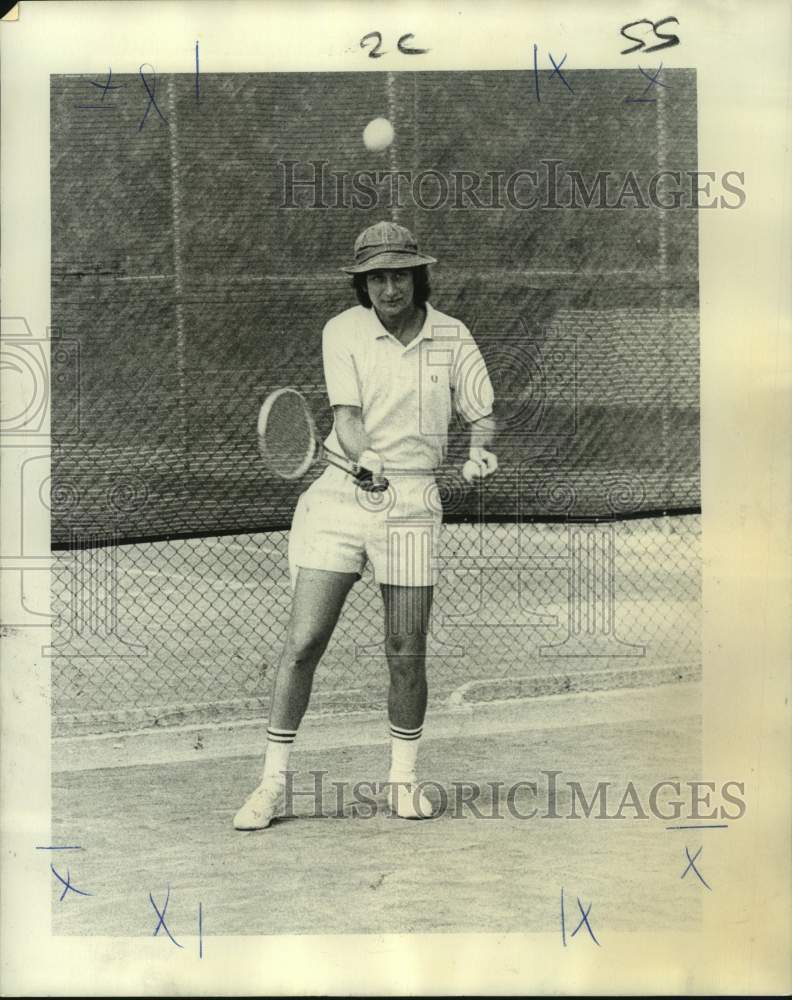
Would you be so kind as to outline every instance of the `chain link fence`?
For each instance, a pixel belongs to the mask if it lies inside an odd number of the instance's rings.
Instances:
[[[671,682],[697,677],[700,669],[700,516],[689,515],[592,523],[450,524],[443,527],[440,582],[436,589],[428,652],[431,704]],[[56,736],[264,717],[289,614],[290,600],[286,531],[116,545],[111,538],[84,536],[75,548],[54,552],[52,693]],[[382,643],[383,615],[380,595],[368,569],[353,588],[332,641],[318,669],[311,711],[327,712],[385,708],[387,669]]]
[[[694,675],[699,665],[699,517],[655,517],[655,512],[699,510],[698,235],[696,205],[674,211],[652,204],[604,210],[591,200],[573,210],[525,212],[526,203],[459,211],[454,203],[430,208],[409,184],[403,200],[385,197],[396,176],[500,178],[504,186],[535,174],[539,201],[571,198],[578,178],[591,186],[604,172],[616,195],[629,175],[641,186],[698,168],[696,78],[692,70],[673,69],[645,115],[623,99],[634,87],[632,70],[572,71],[574,95],[548,85],[530,111],[530,144],[521,127],[536,78],[527,71],[437,73],[205,74],[198,104],[191,74],[160,74],[167,119],[141,125],[146,96],[140,76],[119,74],[102,115],[83,106],[97,82],[88,75],[52,76],[50,97],[52,208],[52,542],[54,547],[52,684],[55,731],[64,734],[263,717],[288,618],[287,528],[298,494],[310,481],[281,482],[262,468],[253,431],[259,404],[271,390],[291,383],[307,395],[323,434],[330,419],[321,368],[321,326],[353,301],[348,279],[338,269],[362,228],[387,216],[407,225],[434,257],[432,303],[471,327],[495,388],[500,470],[480,503],[458,478],[469,438],[452,426],[444,479],[444,531],[429,650],[432,703],[649,683]],[[369,575],[354,588],[317,676],[312,710],[384,709],[387,681],[380,596]],[[371,207],[333,201],[328,186],[385,166],[361,149],[361,128],[386,106],[398,135]]]

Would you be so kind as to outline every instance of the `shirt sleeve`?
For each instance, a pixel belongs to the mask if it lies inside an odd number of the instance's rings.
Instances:
[[[324,373],[328,398],[331,406],[342,405],[361,406],[361,396],[356,366],[345,331],[328,323],[323,330],[322,344]]]
[[[455,404],[460,415],[469,423],[493,414],[494,393],[485,362],[470,332],[463,326],[456,354],[453,377]]]

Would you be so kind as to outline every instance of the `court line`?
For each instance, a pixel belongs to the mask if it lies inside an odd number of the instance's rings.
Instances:
[[[684,665],[675,665],[629,666],[625,662],[625,666],[587,670],[567,675],[548,675],[543,678],[538,675],[510,675],[494,678],[489,677],[473,678],[451,691],[443,700],[448,709],[457,711],[464,710],[481,703],[467,698],[468,693],[479,688],[505,688],[514,683],[529,683],[542,680],[549,684],[553,679],[561,681],[574,677],[576,682],[582,679],[588,683],[595,679],[615,679],[636,671],[674,672],[686,669]],[[514,700],[554,697],[590,693],[607,693],[623,690],[637,690],[632,687],[617,687],[589,690],[585,688],[562,690],[534,696],[507,695],[501,698],[485,699],[484,704],[504,704]],[[664,682],[658,681],[657,686],[668,686]],[[696,683],[688,679],[681,683]]]
[[[424,737],[428,744],[437,739],[479,737],[497,732],[523,732],[639,721],[682,721],[700,718],[700,683],[694,681],[643,687],[563,693],[469,704],[460,711],[442,703],[428,711]],[[132,766],[254,757],[263,753],[267,720],[258,718],[229,722],[208,722],[160,730],[150,729],[57,738],[53,740],[53,773],[120,768]],[[301,728],[300,747],[313,753],[321,750],[385,744],[388,739],[384,711],[367,709],[350,713],[308,713]],[[195,733],[202,735],[201,751],[195,749]]]

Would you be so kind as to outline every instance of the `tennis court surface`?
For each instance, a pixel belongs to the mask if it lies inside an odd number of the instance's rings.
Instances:
[[[699,517],[627,520],[609,524],[451,525],[444,532],[445,571],[438,587],[429,644],[430,711],[422,743],[420,775],[439,811],[435,819],[413,822],[391,818],[380,791],[355,786],[387,779],[387,669],[381,645],[381,605],[369,575],[354,588],[322,664],[292,760],[296,772],[290,815],[263,832],[237,833],[230,822],[261,774],[270,683],[289,609],[284,535],[277,533],[74,550],[63,554],[56,582],[67,626],[54,664],[53,842],[82,848],[52,862],[83,895],[71,892],[53,872],[54,931],[60,934],[153,935],[167,899],[167,925],[176,941],[202,935],[560,930],[561,896],[572,929],[586,907],[596,937],[618,930],[672,928],[696,919],[702,885],[684,872],[686,836],[647,806],[651,789],[663,780],[693,781],[700,777]],[[112,596],[113,628],[100,629],[104,594]],[[590,812],[573,790],[575,781],[589,804],[603,784],[608,795]],[[643,810],[619,806],[631,781]],[[105,590],[85,585],[98,577]]]
[[[579,924],[582,903],[594,935],[603,944],[609,932],[684,927],[696,921],[703,886],[693,877],[682,878],[690,834],[666,829],[673,821],[654,814],[647,805],[651,788],[664,779],[686,782],[700,778],[700,691],[695,681],[603,691],[436,706],[427,719],[420,773],[440,813],[434,820],[404,821],[390,816],[380,796],[368,794],[375,806],[355,804],[354,783],[387,778],[385,711],[306,718],[293,759],[295,797],[289,815],[262,832],[240,833],[232,829],[231,817],[258,779],[264,742],[263,722],[230,724],[58,740],[53,768],[53,842],[82,848],[51,861],[85,896],[69,891],[53,876],[53,930],[55,934],[153,935],[167,899],[166,925],[175,941],[185,946],[200,933],[205,940],[214,935],[559,930],[563,889],[567,936]],[[585,819],[574,781],[589,801],[599,783],[608,783],[604,811],[599,806]],[[631,781],[646,819],[633,805],[619,807]],[[472,781],[482,788],[480,797],[458,789]],[[595,947],[585,926],[579,934]]]

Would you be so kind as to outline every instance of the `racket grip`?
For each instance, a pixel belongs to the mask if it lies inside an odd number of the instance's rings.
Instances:
[[[382,475],[374,476],[370,470],[365,468],[360,468],[354,478],[358,485],[367,492],[383,492],[389,488],[389,481]]]
[[[383,474],[383,464],[379,454],[367,448],[360,454],[357,464],[358,469],[356,478],[363,488],[371,492],[382,492],[388,488],[388,483]]]

